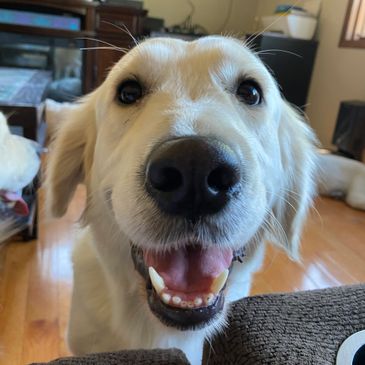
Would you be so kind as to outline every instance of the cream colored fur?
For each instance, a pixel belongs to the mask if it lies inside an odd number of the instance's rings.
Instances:
[[[35,142],[19,136],[11,134],[4,114],[0,112],[0,190],[19,191],[31,182],[39,170],[40,160],[37,151],[38,147]],[[0,243],[6,240],[15,232],[14,227],[14,222],[10,218],[2,222],[0,218]]]
[[[320,153],[318,158],[319,174],[319,193],[323,195],[343,198],[347,204],[354,208],[358,209],[365,210],[365,163],[329,153]]]
[[[37,154],[37,148],[36,143],[23,137],[11,134],[4,115],[0,111],[0,189],[14,191],[18,191],[30,183],[36,174],[39,168],[40,160]]]
[[[85,228],[74,249],[74,286],[68,336],[70,348],[76,354],[123,349],[176,347],[182,349],[193,364],[200,364],[203,340],[223,328],[225,323],[225,315],[230,302],[248,295],[252,273],[260,267],[264,251],[264,241],[269,238],[285,249],[290,256],[298,259],[300,233],[313,193],[313,175],[315,167],[314,135],[299,114],[282,99],[275,81],[259,59],[238,40],[222,37],[206,37],[190,43],[171,39],[153,39],[145,41],[132,50],[115,65],[102,85],[80,102],[77,110],[71,113],[67,122],[60,131],[50,158],[47,181],[49,209],[56,216],[63,216],[78,183],[86,183],[88,200],[84,216]],[[225,235],[220,242],[202,232],[205,245],[215,244],[235,248],[246,246],[247,254],[243,264],[235,262],[227,284],[225,312],[214,324],[202,330],[185,332],[164,326],[150,311],[146,299],[143,280],[134,268],[130,253],[130,241],[141,247],[158,247],[164,251],[164,238],[158,232],[169,233],[164,231],[162,219],[141,185],[139,172],[155,143],[166,138],[188,135],[213,136],[233,146],[244,168],[245,193],[224,211],[211,218],[217,226],[224,227]],[[262,87],[264,102],[255,108],[245,105],[235,97],[236,80],[243,77],[254,78]],[[119,83],[131,77],[137,77],[147,90],[146,94],[137,104],[126,106],[118,103],[116,94]],[[168,242],[173,247],[181,246],[184,242]]]

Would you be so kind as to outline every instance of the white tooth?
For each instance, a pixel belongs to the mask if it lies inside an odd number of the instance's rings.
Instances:
[[[209,293],[205,298],[206,305],[207,303],[208,305],[212,303],[214,298],[214,294],[213,293]]]
[[[184,308],[187,307],[187,302],[185,301],[181,301],[180,306],[180,307]]]
[[[177,305],[181,303],[181,298],[177,296],[173,296],[172,298],[172,302]]]
[[[163,293],[162,295],[162,299],[164,303],[168,304],[170,302],[171,296],[171,295],[167,293]]]
[[[195,307],[196,306],[200,306],[202,303],[202,299],[200,297],[196,297],[194,300]]]
[[[165,288],[165,284],[163,279],[156,271],[153,267],[149,267],[149,274],[152,284],[155,289],[157,293],[159,293]]]
[[[228,269],[225,269],[219,276],[215,278],[211,286],[211,291],[215,294],[219,293],[220,291],[224,286],[228,277],[229,271]]]
[[[190,301],[188,301],[187,304],[188,308],[194,308],[194,302]]]

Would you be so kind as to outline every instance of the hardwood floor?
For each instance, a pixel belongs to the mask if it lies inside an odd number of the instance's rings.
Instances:
[[[67,322],[72,282],[72,273],[70,261],[70,254],[74,232],[71,224],[78,219],[84,198],[84,191],[80,187],[65,217],[58,221],[46,221],[41,213],[39,240],[28,243],[14,242],[4,247],[0,253],[0,365],[21,365],[37,361],[45,361],[68,354],[64,341],[65,328]],[[284,254],[274,247],[268,247],[265,264],[260,272],[256,274],[252,290],[252,294],[313,289],[361,282],[365,282],[365,213],[351,209],[341,202],[321,198],[316,201],[317,212],[313,210],[306,226],[302,243],[302,264],[293,263]]]

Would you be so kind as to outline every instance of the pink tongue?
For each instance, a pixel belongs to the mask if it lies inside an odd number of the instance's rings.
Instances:
[[[196,292],[203,293],[209,293],[211,284],[214,278],[218,276],[221,272],[229,267],[232,261],[232,250],[228,248],[222,249],[215,247],[204,249],[198,246],[190,246],[166,253],[155,253],[151,251],[144,252],[144,259],[147,266],[152,266],[160,275],[164,280],[165,284],[169,289],[186,293]]]
[[[5,202],[9,203],[10,202],[15,202],[15,204],[13,208],[14,212],[19,215],[26,216],[29,214],[28,204],[24,201],[20,194],[14,192],[4,191],[0,191],[0,198],[2,198]]]

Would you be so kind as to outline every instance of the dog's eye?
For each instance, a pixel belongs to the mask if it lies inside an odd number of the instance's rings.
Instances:
[[[236,94],[239,100],[251,106],[260,104],[262,100],[262,94],[260,86],[253,80],[243,80],[239,85],[237,89]]]
[[[134,80],[126,80],[128,81],[124,81],[119,87],[118,90],[118,94],[117,96],[119,101],[124,104],[132,104],[136,102],[142,97],[143,93],[142,87],[138,81]]]

